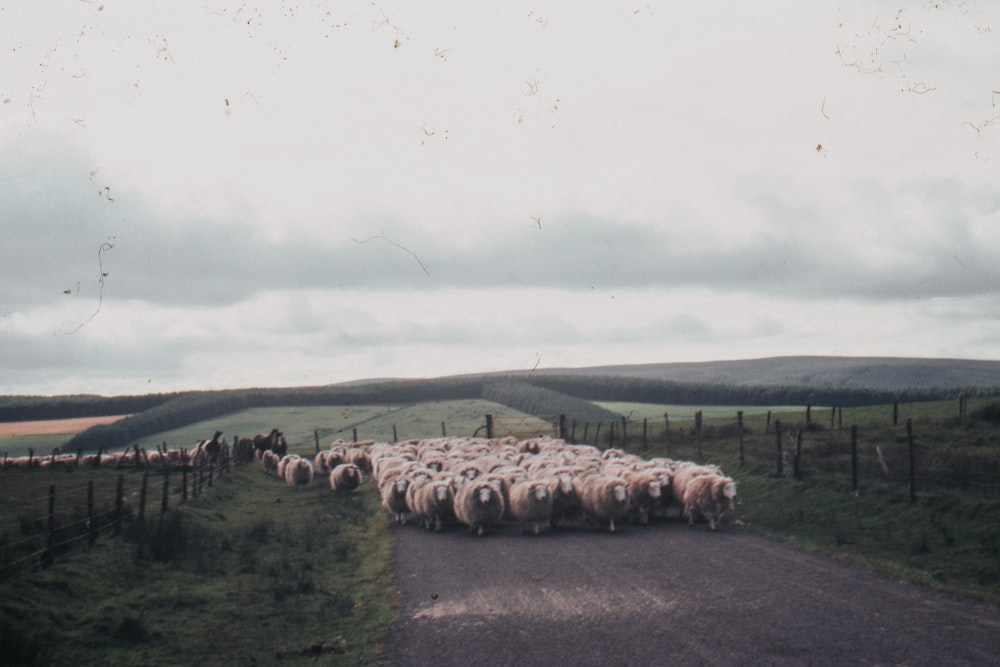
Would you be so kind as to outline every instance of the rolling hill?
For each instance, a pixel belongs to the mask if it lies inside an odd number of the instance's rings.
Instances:
[[[552,368],[509,372],[504,374],[589,375],[621,376],[689,383],[709,384],[822,387],[883,390],[908,389],[992,388],[1000,386],[1000,361],[956,359],[877,357],[788,356],[756,359],[700,362],[656,363],[632,365],[616,365],[574,368]]]

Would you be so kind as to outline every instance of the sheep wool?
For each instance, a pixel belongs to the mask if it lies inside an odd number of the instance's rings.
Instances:
[[[361,485],[362,479],[362,473],[360,469],[357,465],[350,463],[341,463],[330,470],[329,477],[329,483],[332,491],[337,492],[346,492],[355,490]]]
[[[505,506],[502,490],[497,480],[475,479],[465,483],[456,493],[454,507],[456,517],[458,521],[469,527],[470,531],[480,536],[484,535],[489,527],[500,523],[504,514]]]

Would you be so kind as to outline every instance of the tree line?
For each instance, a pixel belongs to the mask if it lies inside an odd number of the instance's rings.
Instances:
[[[591,401],[612,401],[699,405],[819,405],[848,407],[888,403],[938,400],[964,393],[975,396],[986,392],[981,387],[967,390],[918,388],[892,391],[808,386],[780,386],[688,383],[622,376],[540,375],[529,376],[480,375],[414,380],[390,380],[311,387],[238,389],[127,397],[74,397],[70,400],[43,399],[44,412],[25,410],[18,414],[45,414],[50,418],[132,413],[129,417],[113,424],[95,426],[70,439],[62,448],[68,451],[122,448],[142,438],[197,422],[252,408],[263,407],[341,405],[404,405],[430,401],[482,398],[531,414],[562,414],[580,423],[610,421],[618,417]],[[84,405],[91,409],[83,414]]]

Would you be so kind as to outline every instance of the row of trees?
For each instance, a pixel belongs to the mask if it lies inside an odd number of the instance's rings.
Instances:
[[[404,405],[437,400],[454,400],[481,397],[530,414],[562,414],[579,423],[610,422],[618,417],[591,402],[596,400],[697,405],[829,405],[852,406],[940,399],[956,396],[957,390],[910,389],[893,392],[801,386],[786,387],[684,383],[633,377],[537,374],[530,377],[486,375],[419,380],[377,381],[315,387],[225,390],[139,397],[130,405],[121,397],[108,398],[92,397],[90,415],[135,413],[130,417],[110,425],[96,426],[76,436],[63,446],[64,451],[122,448],[144,437],[222,415],[257,407],[328,405]],[[56,403],[50,403],[48,415],[54,412]],[[73,402],[73,411],[80,407]]]

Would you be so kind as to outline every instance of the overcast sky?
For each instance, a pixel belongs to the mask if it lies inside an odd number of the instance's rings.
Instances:
[[[790,354],[1000,358],[1000,4],[991,2],[499,2],[407,2],[201,3],[96,1],[0,3],[0,394],[136,393],[252,386],[314,385],[370,377],[430,377],[476,371],[763,357]]]

